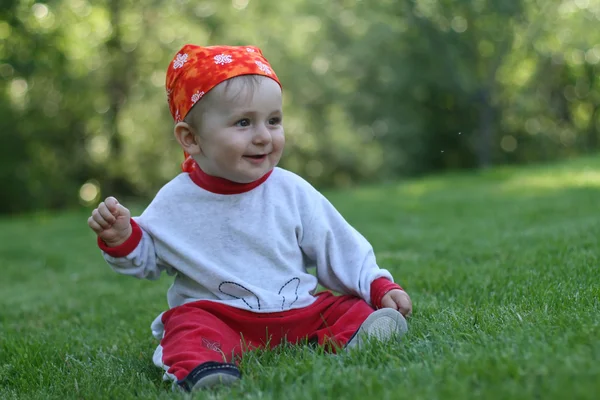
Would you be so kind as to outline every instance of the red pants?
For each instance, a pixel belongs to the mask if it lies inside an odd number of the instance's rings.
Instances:
[[[195,367],[207,361],[228,362],[236,362],[243,352],[258,348],[273,347],[287,341],[293,343],[306,340],[327,346],[333,352],[339,347],[343,346],[349,341],[365,319],[375,310],[364,301],[354,296],[335,296],[328,292],[317,294],[317,299],[312,305],[302,309],[271,313],[255,313],[208,301],[198,301],[173,308],[162,315],[162,322],[164,326],[164,335],[161,341],[162,351],[162,361],[168,373],[176,376],[178,380],[184,379]]]

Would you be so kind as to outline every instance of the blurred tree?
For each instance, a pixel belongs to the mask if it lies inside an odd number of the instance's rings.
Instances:
[[[395,173],[428,171],[441,168],[485,166],[491,165],[496,133],[502,112],[498,104],[502,90],[496,77],[513,45],[514,36],[519,29],[528,24],[523,1],[499,2],[482,0],[470,2],[448,0],[438,1],[359,3],[356,12],[372,22],[360,38],[356,37],[356,30],[347,28],[342,18],[332,26],[332,35],[343,36],[344,52],[353,55],[352,72],[356,82],[356,96],[351,100],[352,114],[359,124],[373,123],[374,115],[385,122],[378,124],[394,134],[384,136],[382,142],[395,150],[391,165]]]
[[[108,69],[106,87],[109,106],[105,115],[109,140],[109,151],[117,166],[122,167],[122,140],[118,124],[122,108],[130,94],[132,85],[136,79],[136,69],[137,55],[135,49],[127,49],[123,43],[122,26],[122,19],[123,7],[134,8],[128,2],[121,0],[109,0],[107,6],[110,24],[112,32],[105,44],[108,57]],[[112,173],[109,178],[103,182],[103,187],[109,192],[122,192],[127,190],[127,181],[113,169]]]
[[[5,39],[0,48],[0,72],[4,78],[0,111],[2,123],[2,149],[9,155],[2,158],[1,164],[3,188],[1,211],[16,211],[33,208],[59,208],[76,201],[76,188],[80,185],[79,180],[90,172],[82,164],[81,146],[83,142],[79,134],[84,124],[85,113],[79,106],[84,102],[65,95],[76,88],[85,91],[86,84],[70,76],[67,55],[63,50],[61,31],[56,28],[56,15],[49,6],[37,3],[10,1],[1,8],[0,29]]]
[[[3,185],[0,213],[91,204],[107,194],[149,196],[178,172],[182,155],[172,137],[172,125],[164,90],[165,67],[183,44],[255,44],[262,48],[283,82],[287,148],[281,165],[302,174],[317,186],[349,184],[453,168],[486,167],[494,163],[548,160],[598,150],[600,119],[600,38],[595,28],[600,20],[600,2],[588,0],[518,0],[509,2],[444,0],[412,0],[407,2],[351,0],[224,1],[104,0],[98,3],[87,0],[5,0],[0,10],[0,174]]]
[[[537,34],[532,40],[520,34],[510,55],[510,67],[501,72],[500,79],[505,86],[513,88],[511,95],[506,97],[502,105],[505,117],[500,126],[506,134],[519,139],[519,150],[512,154],[516,161],[525,162],[539,159],[550,160],[583,152],[596,152],[598,148],[598,139],[600,96],[600,82],[598,78],[600,58],[600,36],[594,28],[600,19],[600,4],[587,1],[561,1],[563,2],[539,3],[544,6],[543,13],[539,13]],[[531,6],[531,12],[540,11],[535,6]]]

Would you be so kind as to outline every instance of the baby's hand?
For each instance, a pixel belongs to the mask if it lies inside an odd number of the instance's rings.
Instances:
[[[402,290],[398,289],[393,289],[385,294],[382,299],[381,302],[383,308],[392,308],[400,312],[404,316],[410,316],[412,312],[412,303],[410,298],[406,292]]]
[[[92,214],[88,220],[88,224],[93,231],[110,247],[115,247],[125,242],[132,234],[132,230],[130,221],[131,215],[128,209],[119,204],[116,198],[112,197],[108,197],[105,201],[100,203],[97,208],[93,210]]]

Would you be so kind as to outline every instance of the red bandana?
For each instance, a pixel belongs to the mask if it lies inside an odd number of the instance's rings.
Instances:
[[[171,62],[167,71],[166,84],[167,97],[171,114],[176,123],[182,121],[191,109],[204,95],[221,82],[234,77],[244,75],[261,75],[273,79],[281,86],[280,81],[259,48],[252,46],[217,46],[203,47],[187,44],[177,53]],[[181,168],[185,172],[192,172],[196,166],[196,162],[184,152],[185,158]]]

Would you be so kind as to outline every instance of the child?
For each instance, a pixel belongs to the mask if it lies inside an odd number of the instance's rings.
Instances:
[[[175,121],[174,134],[186,157],[180,174],[164,186],[140,216],[131,219],[130,211],[110,196],[94,210],[87,223],[96,233],[103,256],[115,271],[127,275],[154,280],[164,271],[175,279],[167,294],[169,310],[160,314],[152,324],[153,335],[160,341],[153,358],[154,363],[165,370],[165,379],[171,379],[184,390],[190,391],[219,384],[231,384],[241,377],[236,361],[243,352],[256,348],[306,340],[326,347],[331,351],[359,346],[368,337],[386,339],[407,331],[404,315],[411,314],[411,299],[393,280],[389,272],[378,267],[371,244],[347,223],[326,198],[299,176],[277,167],[284,147],[282,92],[280,81],[258,47],[204,46],[185,45],[169,64],[166,83],[169,107]],[[335,297],[330,291],[315,294],[318,283],[341,294]]]

